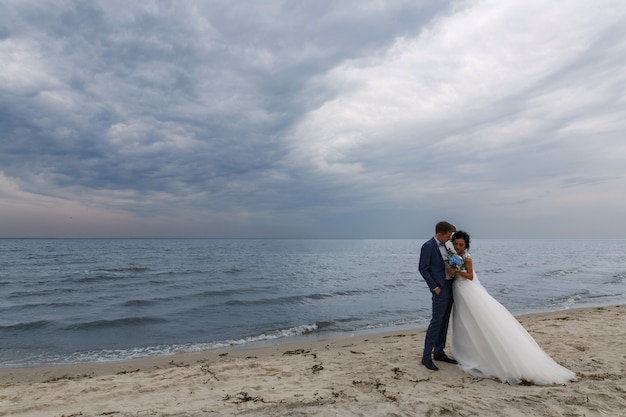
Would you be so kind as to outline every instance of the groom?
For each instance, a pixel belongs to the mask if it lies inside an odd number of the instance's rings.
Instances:
[[[434,371],[439,369],[434,363],[433,359],[450,363],[457,363],[457,361],[448,357],[444,351],[449,321],[453,303],[452,286],[454,271],[446,262],[448,255],[445,243],[449,241],[452,234],[457,229],[452,224],[443,221],[436,224],[435,231],[435,236],[423,244],[420,252],[419,271],[426,282],[432,294],[432,317],[426,333],[425,346],[421,363],[427,368]]]

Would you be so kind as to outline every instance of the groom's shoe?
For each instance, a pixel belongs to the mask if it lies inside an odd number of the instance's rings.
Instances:
[[[442,353],[434,355],[434,360],[441,361],[453,364],[458,364],[458,361],[454,359],[450,358],[443,352]]]
[[[423,358],[421,362],[424,366],[430,370],[434,371],[438,371],[439,370],[438,368],[431,359],[427,358]]]

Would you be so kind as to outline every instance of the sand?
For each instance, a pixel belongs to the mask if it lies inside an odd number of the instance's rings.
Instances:
[[[462,372],[454,365],[438,362],[441,371],[432,372],[420,365],[419,360],[424,338],[424,329],[419,329],[324,340],[311,340],[246,349],[232,349],[173,355],[121,363],[33,369],[0,370],[0,416],[368,416],[568,416],[626,416],[626,308],[621,305],[520,316],[519,320],[553,359],[577,373],[577,381],[564,386],[507,385],[491,379],[476,378]]]

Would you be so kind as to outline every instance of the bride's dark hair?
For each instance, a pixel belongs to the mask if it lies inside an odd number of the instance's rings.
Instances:
[[[462,239],[464,240],[466,245],[465,249],[469,251],[470,245],[470,235],[467,233],[461,230],[459,230],[454,233],[451,238],[451,242],[457,239]]]

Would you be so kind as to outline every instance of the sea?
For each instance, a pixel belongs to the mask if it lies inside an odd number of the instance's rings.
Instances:
[[[315,338],[348,337],[357,334],[426,327],[431,315],[431,295],[418,272],[419,248],[428,237],[423,239],[337,240],[215,239],[0,239],[0,369],[121,361],[158,355]],[[626,240],[592,239],[473,239],[470,250],[478,277],[487,290],[514,315],[623,304],[626,300]]]

